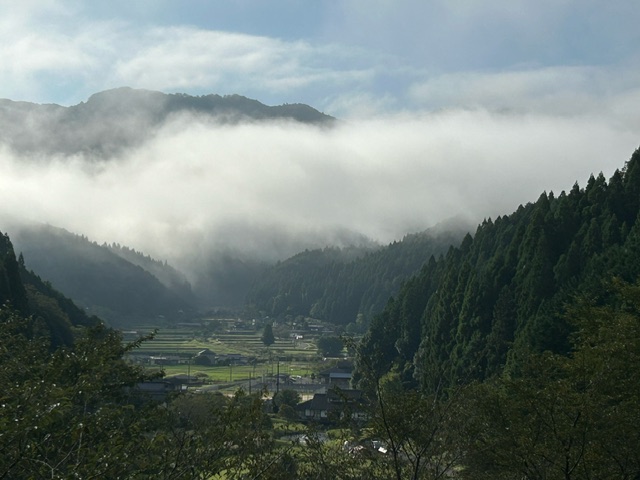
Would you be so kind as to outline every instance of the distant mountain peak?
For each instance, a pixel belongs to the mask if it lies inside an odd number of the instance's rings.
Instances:
[[[137,89],[129,87],[120,87],[96,93],[90,96],[87,102],[74,106],[78,108],[93,108],[121,113],[134,110],[149,109],[157,113],[161,113],[167,116],[171,114],[183,111],[194,111],[215,116],[223,114],[228,121],[230,113],[235,115],[234,122],[242,119],[251,120],[263,120],[286,119],[303,123],[322,125],[334,122],[335,118],[325,114],[308,105],[296,103],[273,106],[266,105],[257,100],[237,94],[224,95],[212,94],[194,96],[184,93],[177,93],[167,94],[153,90]]]
[[[288,121],[318,126],[329,126],[336,122],[334,118],[304,104],[287,104],[276,106],[268,106],[256,100],[235,94],[222,96],[214,94],[194,96],[183,93],[166,94],[156,91],[121,87],[92,94],[87,101],[68,107],[50,104],[44,105],[0,99],[0,141],[16,152],[47,155],[68,155],[83,154],[103,159],[119,154],[125,149],[142,143],[168,120],[177,114],[192,113],[222,124],[251,122]]]

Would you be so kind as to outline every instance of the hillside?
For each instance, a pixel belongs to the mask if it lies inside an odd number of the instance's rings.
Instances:
[[[361,345],[361,355],[376,359],[379,371],[388,371],[394,364],[409,384],[416,382],[428,391],[443,385],[453,385],[476,379],[481,380],[505,370],[516,371],[528,352],[550,351],[560,353],[569,352],[571,328],[565,318],[565,306],[579,296],[598,299],[604,295],[605,285],[615,277],[633,283],[637,281],[640,270],[640,151],[638,149],[621,170],[615,172],[607,183],[604,175],[592,176],[583,189],[576,184],[568,193],[543,193],[536,202],[521,206],[512,214],[484,221],[472,236],[468,234],[457,248],[452,248],[443,258],[430,260],[418,275],[406,283],[398,294],[374,320]]]
[[[263,261],[243,260],[229,254],[218,255],[206,265],[209,276],[201,276],[192,287],[184,275],[170,265],[128,247],[117,244],[98,244],[82,236],[48,225],[20,225],[15,221],[5,220],[16,248],[27,260],[27,266],[88,311],[115,325],[124,325],[133,321],[155,320],[159,317],[174,321],[198,310],[219,307],[241,309],[243,304],[248,313],[279,318],[299,315],[316,318],[341,325],[351,331],[363,331],[368,321],[383,308],[390,296],[396,294],[405,280],[417,272],[430,256],[443,254],[452,245],[458,243],[466,231],[464,226],[454,222],[417,234],[412,234],[385,247],[368,246],[306,250],[274,265]]]
[[[155,259],[148,255],[125,246],[117,244],[104,244],[100,247],[105,247],[126,261],[141,268],[149,273],[159,280],[164,286],[184,300],[189,303],[195,303],[195,298],[190,284],[185,275],[167,263]]]
[[[22,255],[16,258],[12,242],[6,234],[0,234],[0,305],[8,305],[22,316],[32,316],[39,333],[48,337],[53,347],[72,344],[74,336],[73,332],[76,327],[95,325],[101,321],[95,317],[90,317],[69,299],[53,288],[49,283],[45,282],[38,276],[25,268],[24,260]]]
[[[255,281],[247,297],[247,303],[254,308],[276,318],[299,315],[316,318],[355,329],[361,328],[363,323],[382,310],[389,297],[396,294],[405,280],[415,274],[430,257],[440,255],[459,242],[466,232],[466,225],[456,222],[450,222],[420,233],[408,235],[401,240],[380,248],[355,248],[347,249],[329,248],[304,251],[270,268]],[[356,327],[356,320],[359,315],[363,316]]]
[[[184,94],[171,94],[123,87],[94,94],[85,102],[68,107],[52,104],[43,105],[26,102],[17,102],[5,99],[0,100],[0,141],[16,152],[45,155],[67,155],[84,154],[94,159],[107,158],[119,154],[125,149],[139,145],[152,136],[164,123],[181,115],[189,115],[221,123],[237,123],[245,121],[267,121],[284,120],[316,125],[330,125],[336,120],[304,104],[291,104],[276,106],[267,106],[257,101],[238,95],[222,96],[218,95],[192,96]]]
[[[101,246],[85,237],[73,234],[63,229],[42,225],[15,227],[12,233],[16,250],[23,254],[28,268],[34,271],[57,289],[63,292],[88,311],[112,323],[120,323],[135,320],[148,320],[163,316],[170,319],[178,318],[191,309],[194,301],[188,282],[169,266],[124,248]],[[158,275],[163,276],[167,284],[163,284],[155,275],[143,267],[151,264]],[[137,261],[135,264],[124,256]],[[124,252],[122,257],[115,252]]]

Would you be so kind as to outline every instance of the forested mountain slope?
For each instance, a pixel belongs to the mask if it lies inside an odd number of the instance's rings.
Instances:
[[[150,256],[123,245],[114,243],[112,244],[104,244],[100,247],[105,247],[128,262],[139,267],[148,272],[155,277],[166,287],[171,291],[189,303],[195,303],[195,299],[190,284],[185,275],[167,263],[155,259]]]
[[[19,312],[23,314],[28,313],[29,309],[26,291],[20,277],[20,267],[11,242],[7,234],[2,234],[0,237],[0,297],[2,304],[8,303]]]
[[[50,339],[52,346],[68,345],[73,342],[73,331],[74,327],[94,325],[100,322],[96,317],[90,317],[70,300],[54,289],[32,272],[26,269],[22,255],[16,258],[12,242],[6,234],[0,234],[0,305],[7,305],[23,316],[33,316],[40,334],[45,335]]]
[[[603,175],[591,176],[584,189],[575,184],[569,193],[543,193],[536,202],[521,206],[513,214],[484,221],[477,229],[474,236],[468,235],[457,248],[451,248],[446,255],[429,261],[416,276],[406,283],[400,292],[374,320],[361,345],[361,354],[375,358],[380,371],[389,370],[395,363],[408,383],[416,381],[426,390],[487,377],[507,369],[516,370],[525,352],[548,350],[561,353],[568,351],[570,328],[564,317],[565,304],[580,294],[598,298],[604,290],[603,285],[615,277],[634,283],[640,274],[640,150],[636,150],[628,162],[607,181]]]
[[[431,256],[446,252],[450,246],[459,242],[466,232],[466,224],[458,221],[452,221],[420,233],[405,236],[402,240],[378,249],[344,249],[330,248],[303,252],[272,267],[257,279],[247,297],[247,303],[273,317],[294,316],[308,316],[341,325],[353,324],[360,313],[367,320],[383,309],[389,298],[399,290],[403,281],[416,273]]]
[[[111,323],[122,324],[132,320],[144,320],[155,319],[159,315],[176,319],[184,311],[191,309],[194,301],[189,284],[174,270],[160,262],[154,262],[150,259],[118,246],[101,246],[82,236],[73,234],[65,230],[45,225],[16,226],[12,234],[16,248],[26,259],[27,266],[81,306]],[[155,271],[164,273],[167,286],[141,265],[154,264]],[[123,256],[137,260],[137,264],[127,260]],[[121,256],[115,252],[123,252]]]

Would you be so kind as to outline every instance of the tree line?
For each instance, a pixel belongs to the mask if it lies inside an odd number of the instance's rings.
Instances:
[[[355,328],[358,315],[368,320],[383,309],[389,298],[397,293],[404,281],[419,271],[424,262],[432,255],[443,253],[453,244],[457,244],[464,235],[462,225],[453,225],[446,231],[431,229],[421,233],[408,235],[401,240],[375,250],[352,248],[343,249],[331,248],[304,251],[266,270],[254,281],[245,301],[252,309],[274,318],[294,317],[298,316],[311,317],[346,327],[350,324]]]
[[[521,206],[511,215],[485,220],[472,236],[468,234],[459,246],[438,257],[431,257],[418,274],[404,284],[400,291],[374,319],[363,341],[362,354],[377,358],[382,370],[398,369],[405,384],[430,392],[442,385],[450,386],[517,372],[530,352],[548,351],[565,355],[571,351],[571,336],[575,328],[567,320],[566,307],[579,295],[607,300],[606,285],[613,277],[635,284],[640,273],[640,151],[636,151],[621,170],[616,170],[608,182],[602,174],[591,176],[584,189],[575,184],[569,193],[543,193],[536,202]]]

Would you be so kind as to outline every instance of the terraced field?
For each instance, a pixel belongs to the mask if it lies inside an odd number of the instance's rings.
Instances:
[[[299,340],[277,338],[274,344],[266,348],[261,339],[262,331],[240,330],[229,330],[205,336],[201,328],[192,327],[158,328],[153,340],[144,341],[140,347],[132,352],[131,359],[137,363],[152,364],[151,357],[161,357],[168,359],[156,368],[162,368],[167,376],[174,375],[188,375],[194,378],[198,377],[210,383],[236,382],[251,379],[264,379],[272,377],[279,369],[280,373],[308,378],[323,367],[316,348],[314,338],[306,338]],[[206,348],[218,355],[238,354],[255,359],[255,364],[237,364],[229,366],[208,366],[196,364],[193,359],[198,353]],[[123,332],[124,341],[131,341],[152,332],[155,328],[148,326],[139,326]]]
[[[313,338],[295,341],[278,339],[267,349],[261,341],[261,332],[245,331],[234,331],[214,334],[210,337],[205,338],[195,329],[181,328],[183,329],[158,329],[154,338],[143,343],[136,352],[147,355],[165,355],[170,354],[187,356],[196,354],[200,351],[207,348],[218,354],[232,354],[237,353],[249,356],[263,357],[270,351],[279,355],[310,358],[318,356]],[[152,332],[153,328],[146,326],[133,329],[124,333],[124,341],[131,341],[141,336]]]

